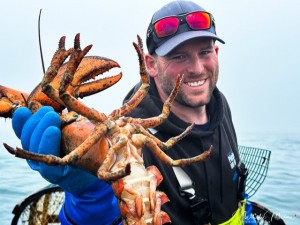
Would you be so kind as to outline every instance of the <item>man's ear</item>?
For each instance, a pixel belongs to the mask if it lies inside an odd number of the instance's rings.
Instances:
[[[148,74],[152,77],[156,77],[157,75],[157,61],[155,57],[149,54],[145,54],[145,62]]]
[[[219,46],[216,45],[214,46],[216,55],[218,55],[219,50]]]

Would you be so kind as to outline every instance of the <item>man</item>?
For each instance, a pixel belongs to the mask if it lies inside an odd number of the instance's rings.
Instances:
[[[237,166],[239,161],[237,141],[229,107],[225,98],[216,86],[218,78],[218,46],[214,44],[216,40],[225,43],[216,34],[214,17],[195,3],[188,1],[174,1],[161,8],[153,16],[148,29],[146,40],[148,52],[145,57],[146,64],[151,81],[150,89],[148,94],[130,116],[135,117],[148,118],[160,114],[163,103],[167,98],[175,84],[176,77],[179,73],[184,75],[182,87],[172,106],[172,112],[168,118],[163,124],[151,131],[155,136],[164,141],[183,132],[185,128],[194,122],[196,124],[191,133],[167,152],[173,159],[192,157],[199,154],[213,145],[213,151],[209,161],[193,164],[185,167],[184,171],[192,182],[196,197],[196,205],[202,207],[192,207],[189,196],[184,196],[180,190],[180,178],[176,175],[171,167],[165,165],[155,157],[151,151],[144,149],[143,156],[146,165],[156,165],[162,174],[164,179],[158,188],[168,195],[170,202],[163,205],[163,210],[167,212],[171,218],[173,224],[183,225],[211,223],[217,224],[236,219],[240,216],[232,217],[239,208],[239,200]],[[60,214],[61,224],[109,224],[117,218],[119,214],[118,207],[110,186],[86,172],[72,166],[52,167],[39,163],[28,161],[31,168],[39,171],[44,178],[53,183],[60,185],[66,192],[66,199]],[[48,107],[44,107],[32,116],[24,108],[16,111],[13,120],[13,126],[16,133],[21,138],[22,148],[48,155],[50,149],[57,149],[50,154],[59,155],[60,141],[59,116]],[[129,99],[139,86],[138,84],[126,97],[125,102]],[[236,220],[234,224],[241,224]]]
[[[219,48],[215,44],[216,39],[222,43],[225,42],[216,35],[215,22],[211,14],[207,13],[204,9],[192,2],[179,1],[170,3],[154,14],[148,29],[146,42],[149,53],[145,57],[148,73],[151,77],[151,81],[149,93],[130,116],[148,118],[157,115],[161,112],[163,103],[169,95],[175,84],[177,74],[184,74],[183,84],[179,93],[172,105],[172,112],[166,121],[153,132],[161,140],[165,141],[170,137],[178,135],[189,125],[194,122],[196,126],[191,133],[166,153],[174,159],[186,158],[196,156],[213,144],[213,150],[210,160],[184,167],[184,171],[188,174],[194,184],[197,197],[209,200],[209,207],[212,214],[211,224],[218,224],[231,218],[238,207],[238,181],[235,177],[238,158],[238,147],[234,128],[229,107],[226,100],[222,94],[216,87],[218,76],[218,54]],[[170,199],[170,204],[166,204],[163,208],[171,217],[173,224],[194,224],[194,220],[188,199],[179,192],[180,187],[175,174],[171,168],[157,159],[151,151],[143,150],[143,156],[146,165],[156,165],[164,178],[163,182],[158,188],[166,193]],[[131,96],[134,90],[132,90],[127,97]]]

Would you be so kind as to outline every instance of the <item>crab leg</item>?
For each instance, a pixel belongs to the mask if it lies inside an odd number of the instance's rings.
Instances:
[[[57,156],[51,155],[45,155],[27,151],[17,147],[16,150],[5,143],[4,142],[4,146],[9,152],[17,157],[30,160],[33,160],[45,163],[49,165],[64,165],[76,162],[78,160],[85,154],[87,153],[92,146],[100,140],[103,135],[107,132],[107,127],[103,124],[98,125],[100,126],[95,126],[94,130],[93,131],[84,142],[80,145],[73,151],[61,158]]]
[[[55,53],[51,61],[50,65],[47,70],[41,82],[41,86],[43,87],[46,83],[50,83],[56,76],[60,68],[69,55],[75,50],[72,48],[68,50],[65,49],[65,36],[64,36],[60,38],[59,42],[58,49]]]
[[[160,140],[146,130],[146,129],[139,125],[136,128],[139,132],[140,133],[148,137],[154,141],[158,146],[160,148],[163,150],[166,150],[170,148],[185,137],[190,133],[194,126],[194,123],[192,124],[186,128],[184,132],[183,132],[177,136],[173,137],[169,139],[165,142],[160,141]]]
[[[168,165],[173,166],[183,166],[188,165],[194,163],[203,161],[209,158],[212,150],[212,146],[201,154],[197,156],[191,158],[185,159],[174,160],[167,155],[159,148],[155,142],[155,141],[148,137],[141,134],[135,134],[133,135],[132,136],[132,140],[136,147],[137,146],[142,146],[146,145],[149,149],[151,149],[156,156],[163,162]]]
[[[69,94],[67,93],[63,93],[65,94],[60,95],[60,97],[65,104],[67,106],[74,111],[88,118],[88,119],[100,122],[104,121],[107,118],[105,114],[103,113],[98,112],[98,111],[92,108],[90,108],[85,105]]]
[[[125,167],[113,172],[109,171],[110,167],[111,167],[114,160],[115,153],[120,149],[124,147],[127,143],[128,139],[127,139],[126,135],[119,135],[118,138],[118,142],[112,145],[109,149],[107,153],[106,158],[103,162],[99,169],[97,173],[97,176],[102,180],[108,181],[111,180],[116,180],[129,174],[130,172],[130,164],[126,164],[126,166]],[[128,150],[127,147],[126,150]]]
[[[80,43],[80,35],[79,33],[75,36],[74,45],[74,50],[72,54],[68,64],[66,70],[63,75],[62,79],[60,83],[59,92],[60,94],[65,92],[66,91],[68,86],[72,83],[74,76],[75,72],[77,69],[80,63],[83,58],[88,52],[92,47],[92,45],[90,45],[86,46],[83,50],[81,50]]]
[[[139,60],[140,76],[142,83],[139,89],[131,98],[131,99],[120,108],[113,111],[108,117],[110,119],[115,119],[125,115],[131,112],[141,101],[146,95],[148,91],[150,85],[150,81],[147,72],[144,59],[144,55],[143,50],[141,37],[137,36],[138,42],[138,44],[134,43],[133,44],[136,51],[138,55]]]
[[[178,75],[176,80],[176,84],[170,95],[166,101],[164,103],[162,113],[158,116],[150,118],[145,119],[126,117],[119,119],[125,122],[123,123],[137,123],[141,125],[141,126],[145,128],[149,128],[156,127],[165,121],[168,116],[169,116],[170,112],[171,105],[180,89],[183,79],[183,75]]]
[[[43,104],[44,105],[51,105],[56,109],[62,110],[65,107],[63,103],[57,96],[53,95],[49,98],[43,93],[42,92],[43,89],[46,84],[52,82],[53,80],[57,75],[57,73],[59,69],[62,65],[68,56],[73,52],[72,48],[68,50],[65,49],[65,36],[64,36],[60,38],[59,42],[58,49],[55,53],[51,61],[51,63],[46,72],[41,82],[31,93],[28,98],[28,102],[34,102],[35,105],[39,102]],[[39,106],[30,106],[33,111],[36,111]]]

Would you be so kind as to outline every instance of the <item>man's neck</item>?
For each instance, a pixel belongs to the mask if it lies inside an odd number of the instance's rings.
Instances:
[[[187,107],[182,105],[179,105],[174,102],[173,102],[171,109],[174,114],[182,120],[189,123],[193,123],[201,125],[201,124],[205,124],[207,123],[209,119],[206,110],[206,106],[204,106],[196,108]]]

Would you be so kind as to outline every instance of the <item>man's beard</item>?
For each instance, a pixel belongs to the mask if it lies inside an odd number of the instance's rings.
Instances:
[[[206,97],[200,97],[202,98],[198,100],[200,101],[195,101],[195,98],[191,99],[182,89],[180,89],[175,99],[175,101],[182,105],[193,108],[196,108],[201,107],[208,104],[209,103],[213,92],[216,86],[217,80],[218,80],[219,68],[217,67],[214,74],[211,73],[207,78],[206,82],[210,81],[209,86],[208,92],[205,92]],[[176,80],[176,78],[172,79],[170,77],[164,76],[160,69],[159,70],[158,78],[159,80],[159,84],[165,95],[169,96],[175,86]],[[204,93],[200,94],[203,95]]]

